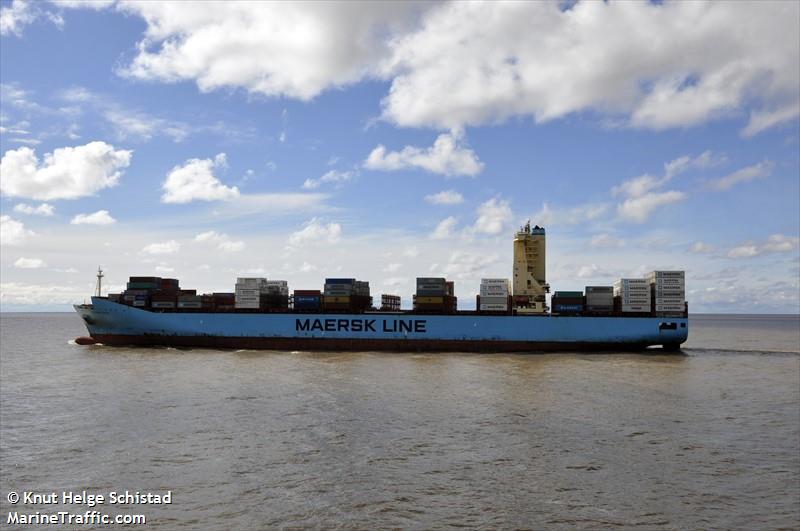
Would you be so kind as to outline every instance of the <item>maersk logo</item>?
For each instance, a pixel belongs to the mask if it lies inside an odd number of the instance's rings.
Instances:
[[[378,324],[376,319],[296,319],[296,331],[357,332],[378,332]],[[427,322],[423,319],[393,319],[391,320],[382,320],[380,328],[382,332],[423,333],[427,332],[426,326]]]

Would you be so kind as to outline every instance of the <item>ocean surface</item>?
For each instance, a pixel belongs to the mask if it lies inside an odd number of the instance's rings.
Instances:
[[[99,512],[145,516],[147,524],[132,529],[410,528],[559,529],[796,529],[800,527],[800,319],[796,316],[693,316],[683,354],[637,353],[508,355],[273,352],[81,347],[69,341],[87,332],[75,314],[1,314],[0,323],[0,517],[5,528],[31,528],[7,523],[9,513]],[[107,502],[95,506],[8,502],[10,492],[66,492],[105,494]],[[171,505],[109,504],[108,493],[123,491],[172,495]]]

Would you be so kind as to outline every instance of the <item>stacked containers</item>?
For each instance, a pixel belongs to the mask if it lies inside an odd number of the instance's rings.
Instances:
[[[418,277],[416,280],[416,293],[413,297],[413,304],[414,310],[426,312],[449,313],[456,312],[457,300],[454,294],[454,282],[447,282],[445,278],[431,277]]]
[[[177,298],[177,308],[182,309],[202,309],[202,297],[197,295],[195,290],[179,290]]]
[[[613,286],[586,286],[585,291],[585,298],[586,309],[588,312],[599,313],[609,313],[613,311],[614,295]]]
[[[172,290],[165,290],[156,292],[151,295],[151,307],[154,309],[175,309],[177,301],[177,293]]]
[[[651,298],[651,306],[652,310],[658,313],[665,313],[682,315],[685,310],[685,271],[653,271],[646,276],[649,283]]]
[[[266,288],[266,278],[250,277],[238,277],[235,287],[235,309],[260,309],[261,297],[262,290]]]
[[[323,305],[326,310],[350,310],[353,293],[356,280],[353,278],[326,278],[324,288]]]
[[[615,309],[624,313],[643,313],[651,311],[651,294],[648,280],[641,278],[623,278],[614,283],[613,289]]]
[[[321,308],[321,294],[320,290],[294,290],[293,294],[294,310],[311,311],[319,311]]]
[[[582,312],[584,308],[584,296],[582,291],[555,291],[551,299],[552,311],[553,313],[564,314],[573,314]]]
[[[260,297],[260,307],[263,309],[288,309],[288,294],[289,296],[288,282],[284,280],[266,280],[261,288]]]
[[[478,309],[481,311],[490,311],[507,312],[509,308],[510,287],[510,283],[508,279],[498,278],[481,278],[480,293],[478,297]]]
[[[381,296],[381,311],[399,311],[401,304],[401,297],[397,295],[383,294]]]
[[[236,293],[218,292],[212,293],[213,307],[215,311],[233,311],[236,307]]]

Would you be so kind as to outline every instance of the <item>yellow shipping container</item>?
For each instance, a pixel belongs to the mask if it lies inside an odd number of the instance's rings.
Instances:
[[[416,296],[414,302],[418,304],[442,304],[444,301],[444,297],[440,296]]]
[[[334,303],[341,303],[348,304],[350,301],[350,296],[324,296],[323,300],[325,304]]]

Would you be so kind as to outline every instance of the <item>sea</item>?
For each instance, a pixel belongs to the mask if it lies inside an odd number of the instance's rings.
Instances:
[[[9,529],[30,529],[19,518],[72,517],[70,528],[101,529],[100,516],[138,522],[125,529],[612,529],[800,529],[800,316],[696,315],[690,318],[689,339],[681,352],[500,354],[332,353],[78,346],[71,340],[87,333],[76,314],[0,314],[0,526]]]

